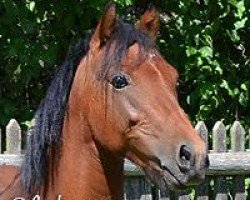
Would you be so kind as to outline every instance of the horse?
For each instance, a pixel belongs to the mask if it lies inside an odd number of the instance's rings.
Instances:
[[[154,7],[149,7],[141,16],[136,27],[116,17],[116,7],[114,3],[108,3],[97,26],[88,39],[83,40],[71,49],[53,79],[35,115],[35,123],[31,130],[22,166],[0,166],[0,200],[21,199],[30,199],[38,196],[42,199],[85,200],[118,200],[123,199],[124,165],[124,159],[128,159],[141,169],[152,182],[161,188],[169,188],[175,190],[180,190],[192,185],[198,184],[205,178],[205,171],[208,164],[206,146],[193,127],[187,116],[178,103],[178,97],[176,87],[178,79],[178,71],[162,57],[155,44],[159,26],[159,14]]]

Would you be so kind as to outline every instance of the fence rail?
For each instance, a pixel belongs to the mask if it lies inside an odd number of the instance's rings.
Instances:
[[[206,200],[210,199],[221,200],[233,199],[238,200],[245,200],[250,199],[250,194],[248,194],[248,189],[250,192],[250,158],[249,141],[247,144],[245,139],[250,137],[250,130],[247,135],[239,121],[235,121],[228,132],[222,121],[215,122],[215,124],[211,132],[209,132],[204,122],[199,122],[195,128],[197,132],[207,144],[207,147],[212,147],[212,149],[208,149],[209,153],[210,166],[206,173],[206,179],[203,184],[183,192],[161,191],[146,181],[143,173],[138,168],[128,161],[125,162],[125,174],[126,176],[124,198],[126,200],[176,200],[189,200],[193,199],[202,200]],[[20,126],[16,120],[12,119],[6,127],[5,133],[6,133],[5,145],[3,146],[1,138],[2,135],[0,129],[0,165],[21,165],[23,158],[21,147],[23,141]]]

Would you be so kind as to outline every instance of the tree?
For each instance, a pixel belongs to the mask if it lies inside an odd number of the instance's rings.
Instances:
[[[120,15],[125,19],[135,22],[147,3],[154,3],[160,11],[162,21],[160,33],[157,41],[160,51],[172,65],[176,66],[180,73],[180,102],[193,121],[204,120],[211,125],[217,120],[223,118],[229,123],[236,119],[242,120],[246,125],[250,126],[249,114],[250,106],[249,100],[250,82],[250,41],[249,37],[250,33],[250,2],[242,0],[208,0],[190,1],[186,0],[174,1],[123,0],[116,0]],[[32,119],[34,112],[45,93],[46,89],[55,69],[63,60],[69,46],[80,38],[84,37],[85,33],[96,26],[103,8],[108,1],[100,0],[69,0],[55,1],[27,0],[23,1],[13,0],[1,0],[0,7],[0,106],[0,125],[4,127],[10,118],[15,118],[24,123]]]

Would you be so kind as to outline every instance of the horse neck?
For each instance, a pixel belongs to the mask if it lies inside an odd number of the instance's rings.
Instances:
[[[123,158],[112,154],[100,146],[94,139],[89,125],[80,113],[74,113],[69,111],[66,116],[65,119],[62,136],[62,143],[60,156],[58,165],[58,169],[54,174],[54,180],[49,183],[50,195],[55,196],[61,194],[63,199],[72,199],[76,200],[81,199],[122,199],[123,191]]]

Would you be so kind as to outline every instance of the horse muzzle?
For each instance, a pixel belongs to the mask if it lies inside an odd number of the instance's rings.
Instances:
[[[153,183],[157,185],[162,189],[168,188],[174,190],[184,190],[189,186],[196,185],[200,184],[205,178],[205,172],[209,165],[209,162],[207,154],[196,152],[188,145],[181,145],[179,152],[176,157],[177,158],[160,159],[157,168],[155,165],[151,165],[151,167],[143,169]]]

